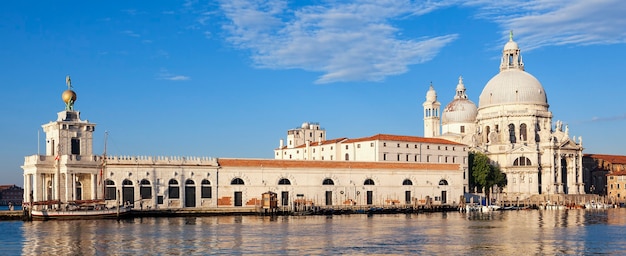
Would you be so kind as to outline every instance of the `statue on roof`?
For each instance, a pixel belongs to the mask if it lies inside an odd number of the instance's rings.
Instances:
[[[68,90],[70,90],[72,86],[71,85],[71,79],[69,75],[67,75],[66,78],[66,83],[68,87]]]

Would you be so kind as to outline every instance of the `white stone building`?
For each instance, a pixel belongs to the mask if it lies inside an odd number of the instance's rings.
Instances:
[[[22,167],[24,171],[24,203],[48,201],[53,208],[73,201],[90,200],[104,200],[108,206],[127,204],[137,209],[181,209],[257,208],[261,204],[263,193],[270,191],[276,193],[281,206],[310,205],[337,207],[351,205],[412,205],[430,203],[435,205],[459,203],[464,191],[467,154],[465,145],[440,139],[429,139],[404,136],[378,135],[368,138],[325,141],[325,131],[319,128],[319,124],[302,127],[302,133],[289,133],[290,144],[298,146],[286,149],[295,160],[265,159],[220,159],[208,157],[122,156],[94,155],[92,140],[96,125],[80,118],[80,112],[74,110],[75,92],[69,89],[62,94],[67,109],[58,113],[57,120],[43,125],[46,138],[45,154],[27,156]],[[340,157],[346,157],[351,161],[328,161]],[[309,137],[296,137],[300,134]]]
[[[343,161],[374,162],[428,163],[444,163],[459,164],[461,169],[464,173],[463,177],[464,183],[464,191],[467,191],[468,159],[468,147],[463,144],[445,139],[383,134],[378,134],[373,136],[353,139],[341,138],[326,140],[325,135],[325,130],[320,127],[319,123],[311,123],[305,122],[300,128],[290,129],[287,133],[288,146],[283,145],[282,139],[278,148],[274,150],[274,159],[289,160]]]
[[[532,195],[549,194],[584,194],[584,185],[582,181],[582,138],[570,137],[568,126],[559,121],[553,124],[545,90],[541,83],[534,77],[526,72],[518,46],[511,36],[504,47],[499,72],[485,86],[479,98],[479,106],[468,100],[462,78],[459,79],[454,100],[445,107],[441,117],[441,126],[432,123],[439,123],[439,109],[436,94],[432,86],[427,93],[424,109],[426,113],[435,113],[424,115],[424,136],[450,139],[467,145],[473,150],[485,153],[507,176],[508,184],[504,191],[508,199],[526,198]]]

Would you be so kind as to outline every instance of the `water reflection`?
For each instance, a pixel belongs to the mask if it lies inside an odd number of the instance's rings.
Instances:
[[[28,255],[98,255],[121,254],[267,254],[290,255],[369,254],[486,255],[552,254],[626,253],[626,240],[621,234],[626,222],[626,209],[611,209],[599,211],[572,210],[554,211],[521,211],[478,213],[444,213],[399,215],[356,215],[279,217],[241,216],[168,218],[141,218],[118,221],[113,220],[58,221],[36,222],[0,222],[2,230],[12,225],[19,231],[13,237],[23,237],[22,243],[8,243],[9,248]],[[8,240],[7,235],[1,234],[0,241]]]

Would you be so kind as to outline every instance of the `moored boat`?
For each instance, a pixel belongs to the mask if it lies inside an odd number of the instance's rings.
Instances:
[[[88,201],[76,201],[64,204],[64,207],[55,208],[50,206],[56,205],[61,206],[60,202],[56,201],[39,202],[33,203],[33,209],[29,212],[33,220],[71,219],[90,219],[113,218],[120,218],[124,217],[130,213],[130,208],[124,207],[119,207],[107,208],[102,202],[95,200]],[[38,209],[35,209],[34,206],[42,206]]]

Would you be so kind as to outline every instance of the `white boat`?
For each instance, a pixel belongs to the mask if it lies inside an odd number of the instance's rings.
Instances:
[[[64,208],[33,209],[31,209],[30,214],[33,220],[71,219],[89,219],[112,218],[120,218],[124,217],[130,213],[130,208],[124,207],[106,208],[103,203],[95,202],[87,202],[89,203],[82,202],[79,204],[73,203],[65,204]],[[39,203],[32,204],[34,205],[46,205],[50,206],[56,204],[51,204],[48,201],[47,204]]]

